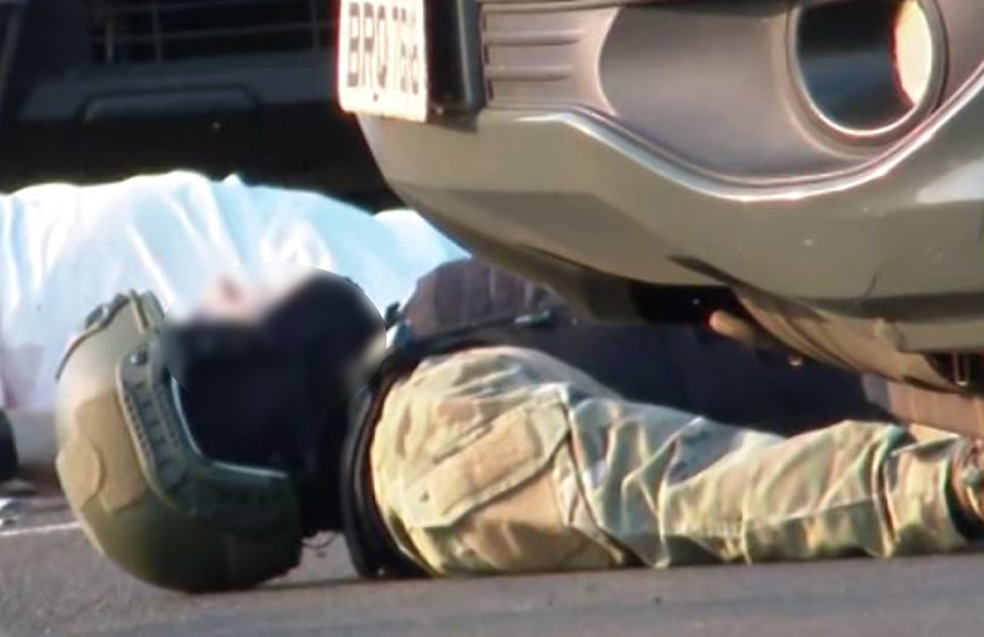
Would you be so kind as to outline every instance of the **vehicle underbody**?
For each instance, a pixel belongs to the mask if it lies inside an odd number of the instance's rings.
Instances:
[[[549,284],[593,316],[628,321],[705,320],[721,309],[776,338],[793,352],[895,381],[881,390],[898,416],[982,435],[984,355],[984,4],[967,0],[866,0],[623,2],[462,1],[431,6],[431,117],[426,125],[367,115],[360,116],[364,131],[384,174],[401,197],[485,257]],[[901,11],[918,9],[927,52],[916,94],[909,95],[913,74],[893,77]],[[441,157],[440,165],[413,160],[418,156]]]

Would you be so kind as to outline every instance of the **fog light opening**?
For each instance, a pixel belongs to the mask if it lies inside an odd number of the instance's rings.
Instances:
[[[808,4],[798,12],[794,25],[792,51],[799,84],[811,110],[826,126],[843,135],[853,138],[879,138],[900,132],[916,121],[935,105],[941,92],[945,50],[939,18],[930,0],[827,0]]]

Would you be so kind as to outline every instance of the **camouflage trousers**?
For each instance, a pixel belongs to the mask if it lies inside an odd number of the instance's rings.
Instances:
[[[372,445],[374,487],[383,518],[401,550],[435,576],[615,568],[637,564],[659,567],[690,563],[798,560],[860,554],[883,556],[956,550],[968,544],[954,524],[947,487],[959,439],[948,437],[917,443],[903,428],[883,423],[847,422],[789,439],[723,425],[693,414],[627,401],[565,363],[534,351],[501,347],[471,350],[429,360],[390,391]]]

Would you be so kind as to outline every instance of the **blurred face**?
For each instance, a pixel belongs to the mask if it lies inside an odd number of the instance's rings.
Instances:
[[[173,318],[166,337],[162,335],[165,364],[182,389],[183,403],[192,433],[204,454],[214,459],[255,466],[276,467],[295,473],[308,473],[318,466],[317,450],[322,446],[324,427],[352,392],[362,386],[375,369],[366,371],[362,361],[374,342],[384,342],[381,319],[369,300],[351,283],[325,272],[309,270],[271,273],[232,272],[213,281],[184,317]]]
[[[261,321],[279,305],[283,304],[293,292],[312,278],[313,274],[299,275],[288,277],[273,277],[265,280],[240,274],[224,274],[217,278],[206,290],[197,304],[192,309],[191,320],[209,322],[228,322],[248,324],[255,324]]]

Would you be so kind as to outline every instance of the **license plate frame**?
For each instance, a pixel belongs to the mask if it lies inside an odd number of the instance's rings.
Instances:
[[[338,94],[341,107],[345,112],[366,114],[417,122],[426,122],[429,110],[430,96],[429,90],[427,17],[425,0],[341,0],[338,48]]]

